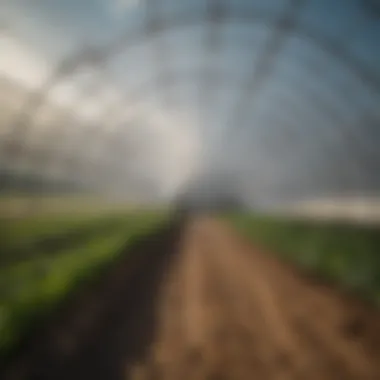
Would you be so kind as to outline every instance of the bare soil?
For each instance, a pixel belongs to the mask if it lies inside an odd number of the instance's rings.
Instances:
[[[319,283],[245,241],[222,222],[207,218],[199,218],[184,225],[176,223],[132,247],[122,260],[97,284],[74,300],[33,338],[28,341],[3,371],[3,379],[63,379],[202,380],[300,379],[311,380],[380,380],[380,312],[328,285]]]

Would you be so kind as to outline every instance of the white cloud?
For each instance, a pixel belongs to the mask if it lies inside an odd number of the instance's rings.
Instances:
[[[167,111],[152,103],[145,102],[134,110],[144,118],[144,123],[137,125],[130,124],[125,128],[129,128],[126,138],[136,142],[138,151],[136,156],[130,164],[135,173],[134,180],[147,179],[159,193],[160,197],[169,198],[176,194],[199,169],[202,155],[201,137],[194,123],[189,119],[189,115],[184,115],[179,112]],[[51,66],[40,56],[17,41],[2,36],[0,68],[0,72],[30,88],[40,87],[50,74]],[[85,121],[98,121],[107,104],[112,104],[125,98],[120,88],[115,84],[104,82],[96,96],[82,96],[74,80],[68,80],[52,90],[50,94],[52,104],[74,110]],[[120,174],[128,177],[128,170]]]
[[[138,157],[133,158],[132,170],[142,173],[144,178],[149,178],[158,190],[162,198],[169,198],[173,196],[185,186],[198,171],[201,165],[201,138],[191,121],[183,115],[166,112],[152,104],[144,104],[142,108],[146,121],[129,127],[128,133],[135,140],[139,147]]]
[[[131,8],[138,6],[142,3],[142,0],[109,0],[111,13],[115,16],[122,14],[126,11],[127,11]]]
[[[0,73],[13,79],[29,88],[40,86],[50,73],[51,68],[48,62],[47,62],[39,55],[20,42],[8,36],[4,35],[0,37],[0,54],[1,58],[0,63]]]

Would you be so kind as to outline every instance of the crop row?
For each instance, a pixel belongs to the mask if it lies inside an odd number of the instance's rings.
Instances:
[[[380,305],[380,228],[377,226],[351,225],[340,223],[304,220],[288,220],[250,215],[236,214],[227,216],[231,223],[256,243],[277,253],[287,260],[294,262],[308,271],[339,284],[348,291],[353,291],[370,300]]]

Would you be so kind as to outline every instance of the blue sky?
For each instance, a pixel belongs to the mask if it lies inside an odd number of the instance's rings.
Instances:
[[[273,22],[287,4],[286,0],[251,1],[247,0],[225,1],[231,16],[218,32],[222,45],[213,53],[205,43],[209,29],[206,23],[197,21],[205,17],[206,0],[155,0],[160,6],[161,18],[194,19],[192,23],[170,32],[157,35],[153,39],[128,50],[110,63],[111,78],[122,87],[121,91],[145,88],[144,98],[154,102],[163,113],[180,115],[194,131],[192,135],[203,148],[202,166],[214,168],[218,166],[240,174],[247,186],[246,192],[264,200],[281,192],[281,187],[294,194],[309,194],[347,190],[362,191],[368,186],[362,179],[376,175],[366,165],[370,159],[373,167],[380,169],[379,154],[366,155],[379,141],[379,135],[372,137],[374,123],[380,127],[380,18],[370,15],[362,5],[362,0],[308,0],[300,12],[295,32],[288,38],[276,60],[273,71],[247,113],[243,126],[224,125],[234,107],[236,99],[261,55],[265,43],[271,35]],[[60,59],[84,42],[105,46],[127,30],[133,33],[142,25],[145,13],[145,0],[4,0],[0,5],[0,19],[31,52],[49,64]],[[201,105],[199,94],[203,88],[202,77],[198,75],[207,64],[219,84],[211,92],[212,102]],[[157,95],[154,80],[158,73],[171,76],[174,83],[166,91],[172,103],[168,106],[160,99],[166,95],[161,91]],[[338,46],[350,60],[337,58],[326,49],[326,40],[328,46]],[[233,136],[234,143],[227,151],[220,147],[225,136]],[[247,15],[256,8],[256,22],[242,22],[242,13]],[[369,114],[373,124],[366,125]],[[375,79],[369,83],[362,77]],[[165,53],[156,53],[159,48]]]

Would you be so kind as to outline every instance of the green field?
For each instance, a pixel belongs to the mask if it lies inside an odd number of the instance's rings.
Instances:
[[[258,245],[271,250],[286,260],[294,262],[307,271],[339,284],[345,289],[356,293],[380,306],[380,226],[351,225],[341,223],[277,219],[274,217],[256,216],[248,214],[236,214],[226,216],[230,222]]]
[[[46,316],[81,283],[92,278],[123,251],[130,243],[143,234],[147,234],[167,220],[167,215],[163,212],[153,211],[127,212],[122,213],[78,213],[74,215],[66,213],[62,214],[46,214],[20,219],[0,218],[0,356],[9,352],[20,340],[36,321]]]
[[[46,207],[31,215],[15,218],[10,214],[0,216],[0,357],[10,352],[36,322],[45,318],[70,294],[76,291],[79,285],[94,278],[138,237],[151,232],[169,219],[169,211],[127,211],[123,208],[113,209],[102,206],[90,212],[85,207],[81,209],[79,200],[74,213],[68,212],[65,205],[69,200],[57,200],[66,212],[48,212],[48,201],[44,200]],[[338,283],[345,288],[356,292],[380,305],[380,234],[379,227],[354,226],[341,224],[304,221],[292,221],[240,213],[226,215],[230,223],[259,245],[273,251],[284,259],[295,263],[306,270]]]

